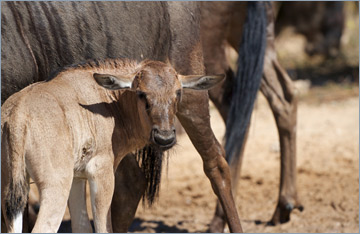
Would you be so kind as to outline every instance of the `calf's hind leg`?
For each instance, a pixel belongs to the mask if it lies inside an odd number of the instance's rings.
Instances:
[[[26,162],[27,170],[37,186],[40,194],[40,207],[36,222],[32,231],[34,233],[53,233],[58,231],[65,212],[73,178],[73,165],[70,157],[66,157],[66,155],[71,155],[70,147],[67,146],[67,141],[59,133],[57,136],[57,144],[51,142],[47,145],[61,145],[64,147],[56,149],[56,154],[54,154],[55,149],[51,147],[42,147],[41,151],[35,143],[33,148],[26,155]],[[41,164],[39,164],[39,159],[41,160]],[[57,159],[61,156],[61,160]]]
[[[40,196],[40,208],[36,223],[32,231],[34,233],[56,233],[61,223],[66,207],[71,185],[71,177],[67,177],[67,178],[63,180],[51,181],[44,186],[39,186]]]

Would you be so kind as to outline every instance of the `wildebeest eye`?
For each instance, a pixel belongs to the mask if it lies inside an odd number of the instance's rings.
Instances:
[[[178,101],[180,100],[181,96],[181,90],[177,90],[176,93],[176,97]]]
[[[138,72],[140,73],[137,73],[135,79],[141,79],[142,75],[142,72]]]
[[[138,91],[136,92],[138,97],[141,99],[146,99],[146,94],[144,92]]]
[[[146,95],[145,93],[141,91],[137,91],[137,93],[136,91],[137,95],[139,98],[140,99],[145,102],[145,106],[146,110],[149,110],[150,108],[150,106],[147,100]]]

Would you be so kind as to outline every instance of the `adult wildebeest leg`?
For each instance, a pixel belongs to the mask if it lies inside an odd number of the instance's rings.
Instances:
[[[230,68],[226,72],[227,76],[222,86],[219,86],[209,91],[210,98],[215,105],[219,111],[225,123],[230,106],[231,96],[231,88],[233,83],[234,75]],[[249,125],[244,139],[243,146],[238,156],[233,158],[229,164],[231,176],[232,186],[232,190],[234,194],[234,199],[236,198],[235,193],[236,195],[241,168],[243,158],[243,154],[247,139],[248,130],[250,125]],[[225,219],[225,215],[221,205],[219,201],[217,201],[215,213],[213,219],[210,224],[209,231],[214,233],[223,232],[224,230],[226,220]]]
[[[277,60],[274,45],[274,20],[272,8],[267,6],[267,48],[265,56],[264,73],[263,80],[261,84],[261,90],[270,103],[270,106],[275,116],[280,136],[281,152],[281,168],[280,196],[278,206],[272,219],[272,223],[285,222],[289,220],[290,211],[285,208],[286,207],[291,209],[295,207],[301,208],[301,204],[297,202],[296,195],[296,169],[295,140],[296,134],[295,130],[296,122],[296,108],[297,104],[292,85],[291,80],[286,73],[281,67]],[[227,71],[228,79],[224,82],[223,86],[210,91],[210,97],[219,110],[224,120],[226,120],[232,97],[231,91],[233,80],[233,73]],[[210,231],[215,232],[219,232],[223,231],[224,224],[224,213],[219,203],[217,203],[216,213],[210,227]],[[233,185],[233,191],[236,191],[236,179],[241,167],[243,147],[239,156],[234,158],[230,163]],[[212,63],[216,63],[215,58],[208,56],[204,57],[211,61],[205,61],[207,70],[210,69],[219,68],[219,65],[211,67]],[[223,56],[218,64],[224,64],[220,61],[225,61],[225,57],[224,53],[218,53],[216,57]],[[236,49],[235,38],[228,41]],[[286,197],[295,202],[288,205]],[[227,65],[223,65],[220,69],[229,69]]]
[[[278,204],[270,223],[276,224],[287,222],[290,218],[290,213],[293,208],[303,209],[302,205],[298,202],[296,190],[296,123],[297,101],[292,82],[286,72],[281,66],[278,61],[274,50],[273,43],[268,40],[268,45],[265,57],[264,69],[264,73],[260,88],[261,91],[265,96],[270,106],[275,118],[279,134],[281,151],[281,170],[279,196]],[[223,231],[224,225],[224,213],[218,201],[214,218],[210,226],[210,232],[219,232]],[[244,146],[241,152],[230,164],[230,168],[232,176],[233,186],[233,191],[236,191],[238,174],[240,174]],[[223,91],[212,90],[209,95],[220,93],[227,93]],[[226,96],[221,99],[223,103],[230,99]],[[227,80],[221,88],[228,87]],[[222,108],[225,109],[230,105],[225,103]],[[218,100],[220,99],[216,96],[211,100]],[[225,116],[228,114],[225,111]]]
[[[124,158],[122,159],[115,173],[115,188],[111,206],[112,219],[113,231],[116,233],[123,233],[128,231],[128,229],[132,222],[135,215],[138,204],[141,198],[145,191],[146,187],[146,182],[144,174],[140,168],[133,154],[129,154]]]
[[[299,201],[298,201],[296,189],[296,128],[297,100],[293,84],[290,78],[278,62],[275,55],[275,51],[270,48],[266,53],[273,53],[274,56],[266,56],[263,80],[262,78],[260,89],[265,96],[269,104],[274,115],[278,130],[280,142],[281,155],[280,170],[280,186],[278,203],[274,214],[270,222],[273,224],[283,223],[289,221],[291,211],[295,208],[302,210],[303,208]]]
[[[207,74],[217,74],[226,73],[226,80],[220,85],[210,90],[209,91],[209,97],[218,110],[225,124],[228,114],[232,99],[232,91],[235,81],[235,77],[234,73],[228,64],[224,48],[225,48],[226,35],[228,35],[229,25],[233,26],[230,34],[235,33],[236,40],[235,44],[237,49],[242,34],[243,24],[245,20],[246,12],[246,3],[236,3],[230,2],[226,3],[220,2],[204,2],[203,7],[202,35],[205,70]],[[226,221],[224,210],[223,210],[220,202],[218,199],[215,214],[210,224],[209,231],[214,233],[223,232]],[[238,183],[237,176],[240,172],[240,162],[243,157],[234,157],[229,165],[230,169],[232,185],[232,190],[235,195],[236,189]],[[232,25],[231,22],[236,22],[236,25]],[[234,20],[231,18],[237,18]]]
[[[274,33],[274,20],[272,8],[268,8],[267,15],[268,20],[267,33],[267,46],[265,55],[263,79],[261,81],[260,90],[265,96],[272,110],[277,126],[279,134],[281,154],[280,171],[280,179],[279,200],[275,211],[270,223],[274,224],[283,223],[289,221],[291,211],[295,208],[303,209],[302,205],[298,202],[296,188],[296,138],[297,106],[297,99],[292,81],[284,69],[282,68],[277,59],[274,42],[275,38]]]
[[[182,104],[177,115],[184,128],[203,160],[204,171],[208,178],[210,179],[213,190],[219,199],[225,212],[231,232],[242,232],[242,228],[239,219],[231,191],[230,172],[228,165],[225,159],[225,153],[223,148],[215,137],[210,126],[210,119],[208,105],[208,96],[206,92],[196,93],[192,91],[184,93]]]
[[[260,90],[265,96],[270,106],[275,118],[279,134],[281,151],[281,168],[280,181],[279,198],[277,206],[273,216],[270,222],[273,224],[283,223],[289,221],[292,209],[297,208],[301,210],[304,209],[297,197],[296,186],[296,124],[297,100],[292,82],[286,72],[279,63],[276,57],[276,53],[273,46],[273,41],[268,40],[268,47],[265,55],[264,72],[263,78],[261,82]],[[218,201],[217,205],[215,215],[211,223],[210,228],[210,232],[222,232],[224,227],[224,213]],[[240,172],[243,155],[243,148],[241,152],[230,165],[233,184],[233,191],[236,191],[237,183],[237,179]],[[215,95],[219,93],[225,94],[227,91],[211,90],[210,95],[214,94],[213,100],[221,100],[224,105],[222,107],[225,112],[225,117],[227,114],[226,108],[230,105],[225,103],[229,98],[223,97],[220,99]],[[226,89],[229,85],[226,84],[227,80],[222,87],[217,89]]]
[[[226,123],[227,114],[228,114],[231,102],[231,90],[234,80],[234,74],[230,68],[228,68],[226,74],[226,79],[221,86],[216,87],[208,92],[211,100],[219,111],[222,117],[224,122]],[[243,151],[245,147],[247,137],[247,133],[244,141],[243,146],[240,152],[239,156],[233,158],[233,160],[229,164],[231,176],[232,186],[232,190],[234,194],[234,200],[237,189],[238,179],[240,173],[243,156]],[[223,232],[224,230],[226,220],[225,219],[225,215],[221,205],[218,200],[216,206],[215,214],[211,222],[209,227],[209,231],[213,233]],[[215,74],[219,74],[224,72],[220,70],[214,71],[213,69],[217,67],[208,66],[210,71]],[[225,61],[225,55],[223,52],[223,60],[218,56],[221,54],[217,54],[217,58],[221,61]]]
[[[2,211],[1,216],[1,233],[5,233],[8,232],[6,226],[5,220],[4,219],[4,215]]]
[[[225,152],[223,148],[216,139],[210,125],[209,104],[208,92],[183,90],[182,100],[179,104],[177,116],[193,144],[203,159],[203,165],[205,173],[210,180],[213,190],[220,200],[225,212],[231,232],[243,232],[231,191],[230,172],[228,165],[225,159]],[[203,47],[202,47],[199,29],[200,25],[193,25],[199,23],[201,14],[200,9],[196,3],[169,2],[169,8],[173,40],[173,45],[170,54],[170,61],[179,74],[185,75],[200,74],[204,73]],[[179,16],[191,19],[194,21],[185,22],[182,20],[176,20]],[[188,22],[189,25],[183,24]]]
[[[80,179],[74,178],[73,181],[68,201],[69,209],[71,218],[71,222],[72,232],[75,233],[89,233],[93,232],[87,211],[86,200],[86,180],[84,179]]]
[[[242,154],[246,140],[249,122],[253,106],[260,83],[262,72],[266,38],[266,21],[265,8],[262,3],[249,3],[246,5],[228,5],[230,11],[236,9],[237,11],[233,13],[227,24],[223,25],[223,31],[216,31],[206,30],[208,25],[205,24],[203,36],[204,44],[204,53],[206,69],[207,73],[214,72],[227,71],[227,78],[221,87],[210,91],[210,97],[220,112],[227,126],[226,133],[226,158],[230,166],[234,192],[236,188],[237,178],[240,172],[240,166],[242,159]],[[225,40],[234,48],[239,52],[238,71],[235,77],[228,64],[227,64],[224,50]],[[215,215],[210,227],[210,232],[222,232],[225,224],[223,211],[218,202]],[[213,20],[210,16],[206,23],[211,25]],[[212,51],[219,51],[215,55]],[[216,7],[214,12],[219,12]],[[245,22],[244,15],[247,15]]]

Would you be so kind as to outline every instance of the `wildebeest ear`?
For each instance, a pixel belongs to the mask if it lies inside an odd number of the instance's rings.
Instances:
[[[129,89],[132,87],[132,83],[134,79],[134,76],[127,76],[129,77],[123,76],[117,76],[106,74],[102,74],[94,73],[93,76],[96,82],[101,86],[107,89],[113,90],[124,89]]]
[[[224,73],[219,75],[187,75],[189,76],[178,75],[180,81],[182,85],[182,88],[192,89],[199,90],[205,90],[209,89],[213,87],[220,82],[225,78],[225,77]]]

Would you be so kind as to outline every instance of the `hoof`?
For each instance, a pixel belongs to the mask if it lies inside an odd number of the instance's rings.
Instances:
[[[302,204],[298,204],[295,208],[299,210],[301,213],[304,209],[304,206]]]
[[[285,207],[285,209],[291,212],[294,208],[294,205],[291,203],[287,203]]]
[[[279,202],[277,206],[273,216],[271,220],[266,224],[272,226],[279,224],[285,223],[289,221],[290,221],[290,216],[291,212],[295,209],[297,209],[302,212],[304,209],[303,205],[302,205],[298,202],[295,203],[295,205],[291,202]]]
[[[209,226],[209,230],[208,228],[207,232],[212,233],[223,233],[224,231],[225,224],[225,220],[222,217],[216,216],[215,215]]]

